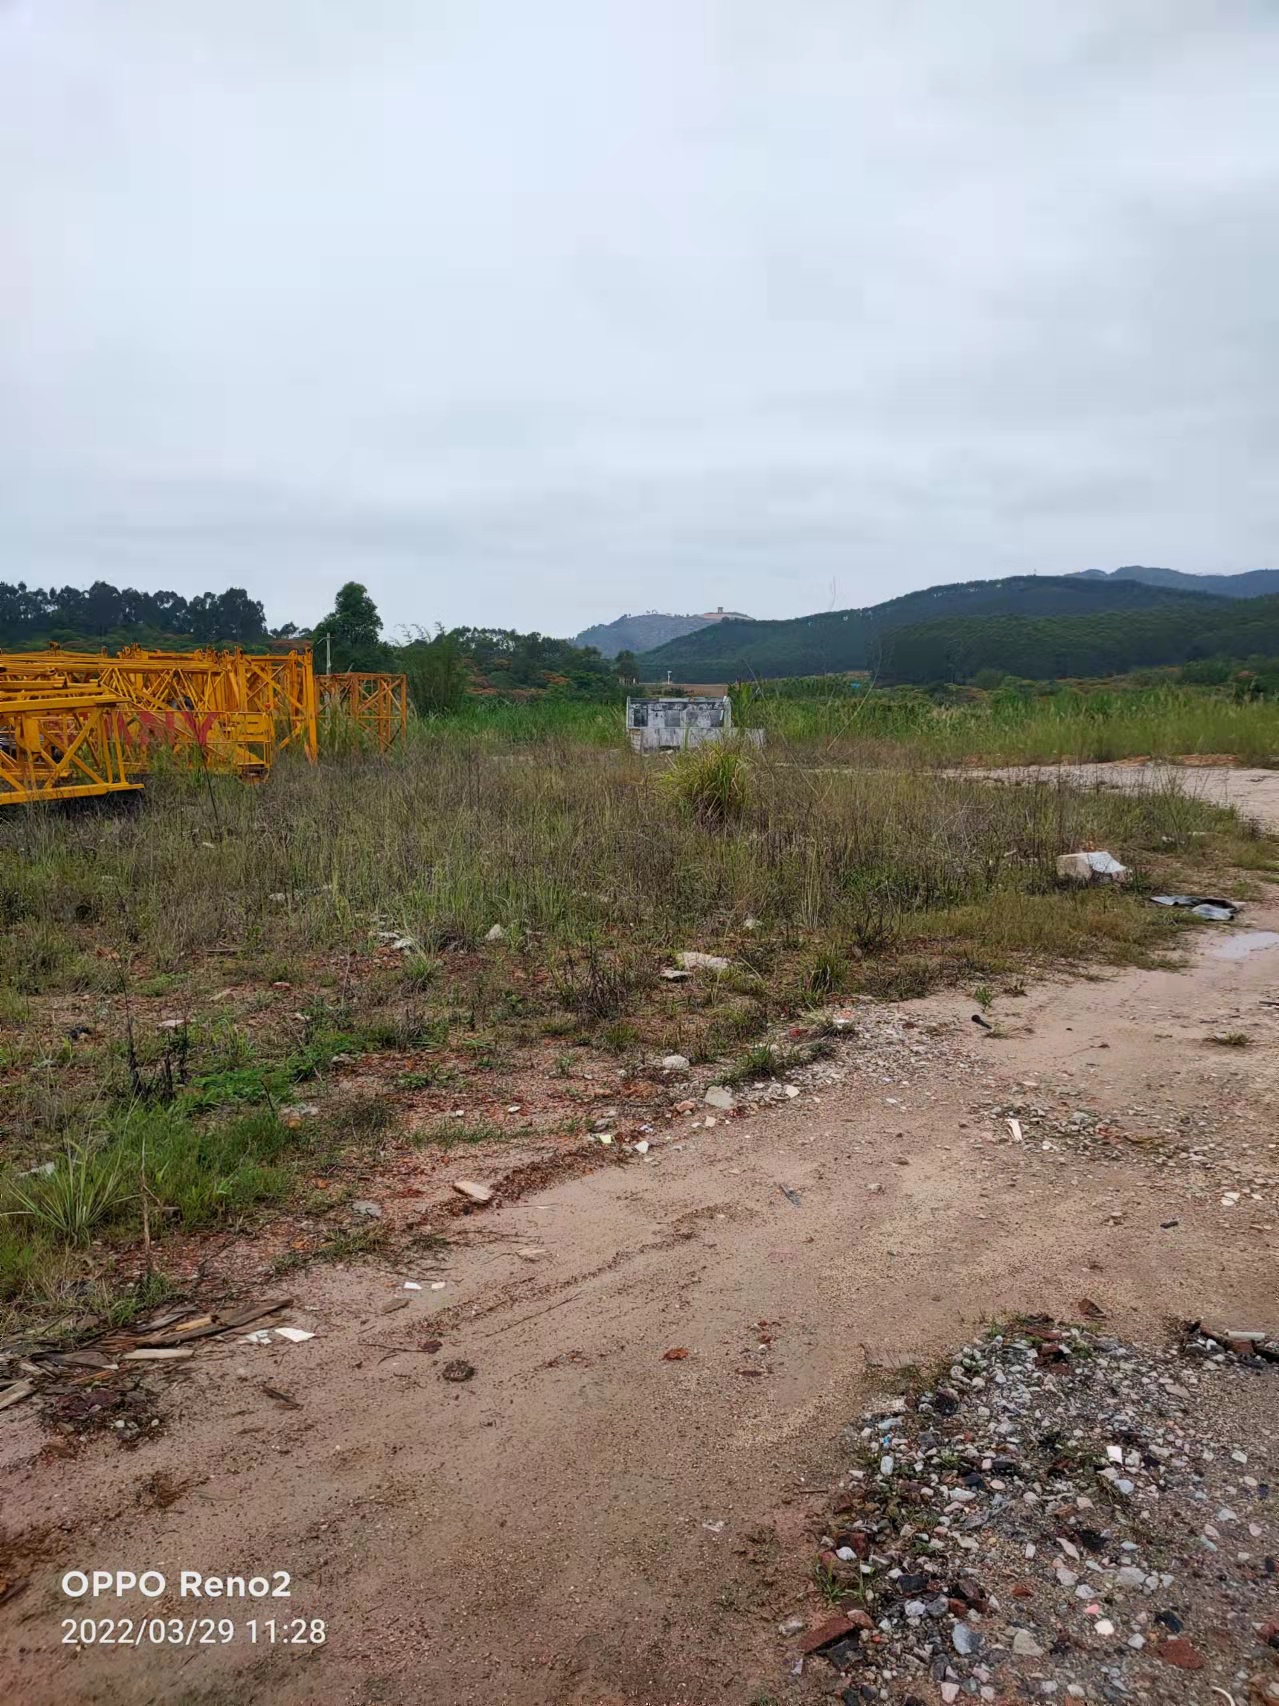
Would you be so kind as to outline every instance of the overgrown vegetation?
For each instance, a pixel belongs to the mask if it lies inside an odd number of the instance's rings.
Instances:
[[[877,737],[893,765],[852,762],[874,744],[814,698],[762,703],[758,711],[826,730],[807,745],[784,727],[764,752],[730,746],[644,761],[623,746],[618,716],[586,705],[516,706],[418,724],[403,751],[278,764],[259,788],[162,771],[137,809],[10,812],[0,822],[0,1301],[80,1283],[146,1234],[159,1253],[177,1232],[244,1224],[286,1205],[323,1218],[393,1139],[430,1153],[517,1136],[525,1129],[505,1079],[535,1052],[573,1099],[576,1051],[633,1074],[667,1051],[718,1063],[727,1077],[779,1070],[786,1060],[758,1043],[770,1023],[854,993],[911,997],[949,979],[984,988],[1038,963],[1142,961],[1179,939],[1187,920],[1141,902],[1143,884],[1273,867],[1272,844],[1172,786],[1139,795],[1097,794],[1047,783],[1002,790],[903,757],[902,726],[931,760],[931,704],[881,712],[877,695],[851,714],[889,719]],[[1108,845],[1138,872],[1137,893],[1059,891],[1053,867],[1061,850]],[[684,948],[723,955],[728,971],[670,983],[659,975]],[[406,1135],[395,1109],[412,1096],[424,1113]],[[347,1230],[328,1228],[314,1247],[348,1248]]]
[[[1162,677],[1095,683],[1038,684],[1011,679],[980,689],[927,693],[912,689],[881,689],[835,677],[824,696],[811,681],[796,695],[788,682],[735,689],[736,721],[764,727],[773,743],[805,747],[822,742],[828,762],[955,765],[979,760],[983,765],[1054,764],[1060,761],[1097,762],[1137,756],[1159,758],[1227,754],[1249,764],[1279,764],[1279,697],[1257,697],[1247,685],[1254,676],[1221,670],[1221,680],[1204,686]],[[1182,785],[1193,793],[1193,779],[1187,772]]]

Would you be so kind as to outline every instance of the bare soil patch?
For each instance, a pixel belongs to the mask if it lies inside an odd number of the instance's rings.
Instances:
[[[165,1425],[132,1451],[54,1431],[29,1403],[0,1417],[4,1579],[23,1588],[0,1607],[1,1676],[32,1704],[75,1701],[544,1703],[797,1702],[831,1692],[816,1674],[794,1676],[787,1618],[815,1619],[823,1601],[810,1566],[847,1453],[838,1435],[878,1392],[1016,1311],[1072,1320],[1081,1296],[1103,1308],[1116,1338],[1161,1348],[1179,1320],[1218,1316],[1274,1328],[1279,957],[1262,951],[1235,962],[1210,952],[1220,930],[1198,939],[1189,971],[1127,970],[1100,981],[1056,981],[996,997],[984,1032],[960,995],[849,1010],[852,1034],[763,1100],[737,1087],[731,1112],[698,1104],[655,1129],[646,1154],[616,1145],[607,1165],[503,1196],[501,1171],[480,1172],[499,1200],[454,1222],[428,1251],[389,1241],[380,1265],[310,1264],[291,1277],[295,1321],[316,1336],[302,1343],[220,1344],[147,1381]],[[60,1575],[71,1567],[292,1573],[291,1614],[328,1623],[323,1647],[265,1647],[242,1638],[197,1648],[62,1645]],[[231,1250],[245,1289],[270,1284],[269,1263],[248,1239]],[[1251,1031],[1252,1047],[1215,1049],[1204,1036],[1226,1025]],[[178,1617],[192,1609],[170,1593],[154,1615]],[[1248,925],[1275,926],[1279,913],[1256,906]],[[466,1381],[442,1376],[454,1360],[474,1368]],[[252,1607],[220,1605],[241,1626]]]

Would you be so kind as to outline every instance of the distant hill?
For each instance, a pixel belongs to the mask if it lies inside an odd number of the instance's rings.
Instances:
[[[1173,590],[1200,592],[1219,597],[1242,599],[1279,595],[1279,569],[1263,569],[1232,574],[1191,574],[1165,568],[1130,565],[1110,571],[1088,570],[1070,578],[1097,580],[1125,580]]]
[[[573,644],[582,647],[594,647],[607,657],[616,657],[621,651],[643,652],[656,648],[708,626],[733,619],[749,622],[740,612],[722,612],[682,615],[653,612],[636,615],[624,615],[610,623],[591,626],[575,636]]]
[[[1142,609],[1040,617],[1012,613],[954,617],[902,627],[885,635],[880,678],[885,683],[965,682],[987,669],[1037,680],[1119,674],[1132,670],[1220,658],[1243,662],[1250,659],[1279,657],[1279,596],[1245,600],[1185,595]]]
[[[899,628],[946,618],[1003,615],[1044,618],[1145,610],[1162,604],[1186,602],[1215,609],[1218,599],[1145,584],[1141,581],[1083,574],[1058,577],[1020,576],[931,587],[874,606],[777,621],[728,621],[706,625],[644,653],[638,662],[641,675],[649,680],[664,678],[668,670],[676,681],[721,681],[737,679],[800,676],[878,667],[886,635]]]

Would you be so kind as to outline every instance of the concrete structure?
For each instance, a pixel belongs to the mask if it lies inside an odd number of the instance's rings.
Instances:
[[[730,699],[726,696],[712,698],[628,698],[626,705],[626,725],[629,739],[634,751],[643,752],[689,748],[720,739],[732,732],[732,713]]]

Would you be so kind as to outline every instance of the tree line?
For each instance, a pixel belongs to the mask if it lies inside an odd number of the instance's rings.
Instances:
[[[311,642],[320,670],[407,673],[417,709],[434,712],[454,707],[468,694],[499,696],[552,695],[607,702],[620,696],[620,673],[634,666],[630,653],[610,662],[594,648],[540,634],[493,628],[459,627],[447,632],[419,630],[397,643],[384,636],[382,617],[364,585],[349,581],[337,593],[333,609],[309,631],[290,623],[269,631],[262,604],[241,588],[186,597],[169,591],[149,593],[97,581],[88,588],[37,588],[0,582],[0,648],[33,650],[54,642],[68,649],[116,649],[128,643],[165,647],[263,647],[272,640]]]
[[[205,592],[189,598],[168,590],[150,593],[97,581],[86,589],[70,587],[44,589],[0,582],[0,646],[28,649],[41,641],[55,640],[62,644],[82,640],[100,644],[117,636],[139,641],[164,637],[187,640],[193,644],[250,644],[268,638],[263,603],[250,597],[245,589],[232,587],[221,593]]]

